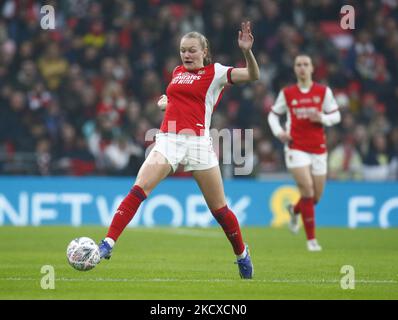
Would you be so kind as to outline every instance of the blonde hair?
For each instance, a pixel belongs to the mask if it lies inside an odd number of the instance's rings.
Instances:
[[[196,39],[198,40],[200,44],[202,49],[207,49],[207,53],[205,57],[204,56],[204,61],[203,61],[205,66],[210,64],[212,63],[212,59],[211,55],[210,46],[208,39],[202,34],[198,32],[194,31],[195,32],[190,32],[186,34],[182,37],[182,39],[187,38],[192,39]]]

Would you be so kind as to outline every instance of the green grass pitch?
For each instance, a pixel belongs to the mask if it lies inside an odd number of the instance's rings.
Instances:
[[[145,300],[170,299],[174,300],[267,299],[398,299],[398,229],[365,229],[321,228],[317,230],[319,241],[325,250],[312,253],[306,251],[304,233],[294,236],[284,229],[242,227],[245,240],[249,244],[255,271],[254,280],[240,280],[232,249],[220,228],[201,229],[197,228],[129,228],[122,235],[110,261],[103,261],[91,271],[78,272],[67,264],[65,252],[68,244],[74,237],[87,236],[99,241],[107,231],[101,227],[0,227],[0,299],[136,299]],[[55,271],[55,289],[43,290],[40,285],[43,275],[40,268],[44,265],[52,265]],[[344,275],[341,271],[343,265],[351,265],[355,271],[355,288],[343,290],[340,281]]]

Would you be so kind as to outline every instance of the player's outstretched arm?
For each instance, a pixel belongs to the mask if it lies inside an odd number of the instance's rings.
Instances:
[[[258,80],[260,75],[259,67],[252,51],[252,47],[254,42],[254,38],[251,32],[251,25],[250,20],[246,22],[242,22],[238,37],[238,44],[244,55],[246,62],[246,68],[234,68],[231,73],[231,79],[233,83],[241,83]]]

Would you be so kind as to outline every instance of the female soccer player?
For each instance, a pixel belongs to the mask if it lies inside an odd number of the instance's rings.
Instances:
[[[246,60],[246,68],[227,67],[217,63],[212,63],[208,41],[201,33],[191,32],[183,36],[180,42],[180,56],[183,64],[176,67],[173,73],[172,79],[166,91],[166,96],[162,96],[158,104],[165,105],[165,115],[160,130],[156,137],[155,145],[140,169],[133,187],[120,205],[114,216],[106,237],[99,245],[101,258],[109,259],[112,248],[122,232],[134,216],[138,208],[160,181],[176,170],[180,163],[185,166],[185,171],[191,171],[194,178],[197,182],[213,215],[224,231],[231,244],[236,255],[240,276],[246,279],[252,278],[253,268],[247,245],[243,242],[239,224],[234,214],[227,206],[218,161],[212,146],[209,131],[211,116],[222,95],[224,87],[227,83],[233,84],[254,81],[259,78],[259,67],[251,50],[254,40],[251,30],[250,22],[243,22],[238,37],[238,44]]]
[[[307,247],[309,251],[319,251],[323,250],[315,238],[315,217],[314,206],[319,202],[325,186],[327,170],[327,157],[326,140],[323,126],[330,126],[339,122],[341,118],[339,110],[330,88],[312,81],[313,66],[311,58],[307,55],[299,55],[295,58],[294,69],[297,79],[297,84],[285,88],[281,90],[269,114],[268,121],[273,133],[285,146],[285,158],[286,166],[292,174],[300,192],[301,198],[295,206],[289,204],[288,209],[291,216],[290,228],[293,233],[297,233],[299,226],[298,214],[301,213],[307,239]],[[279,117],[287,112],[286,131],[281,127]]]

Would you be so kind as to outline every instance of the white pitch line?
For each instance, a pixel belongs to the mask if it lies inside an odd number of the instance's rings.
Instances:
[[[241,281],[238,279],[186,279],[164,278],[141,279],[129,278],[56,278],[55,281],[66,282],[138,282],[172,282],[213,283],[232,282]],[[315,280],[295,279],[251,279],[245,283],[281,283],[310,284],[327,284],[340,283],[341,279],[319,279]],[[398,284],[398,280],[374,279],[376,280],[357,279],[354,283],[363,284]],[[0,281],[40,281],[40,278],[26,278],[11,277],[7,278],[0,278]]]

